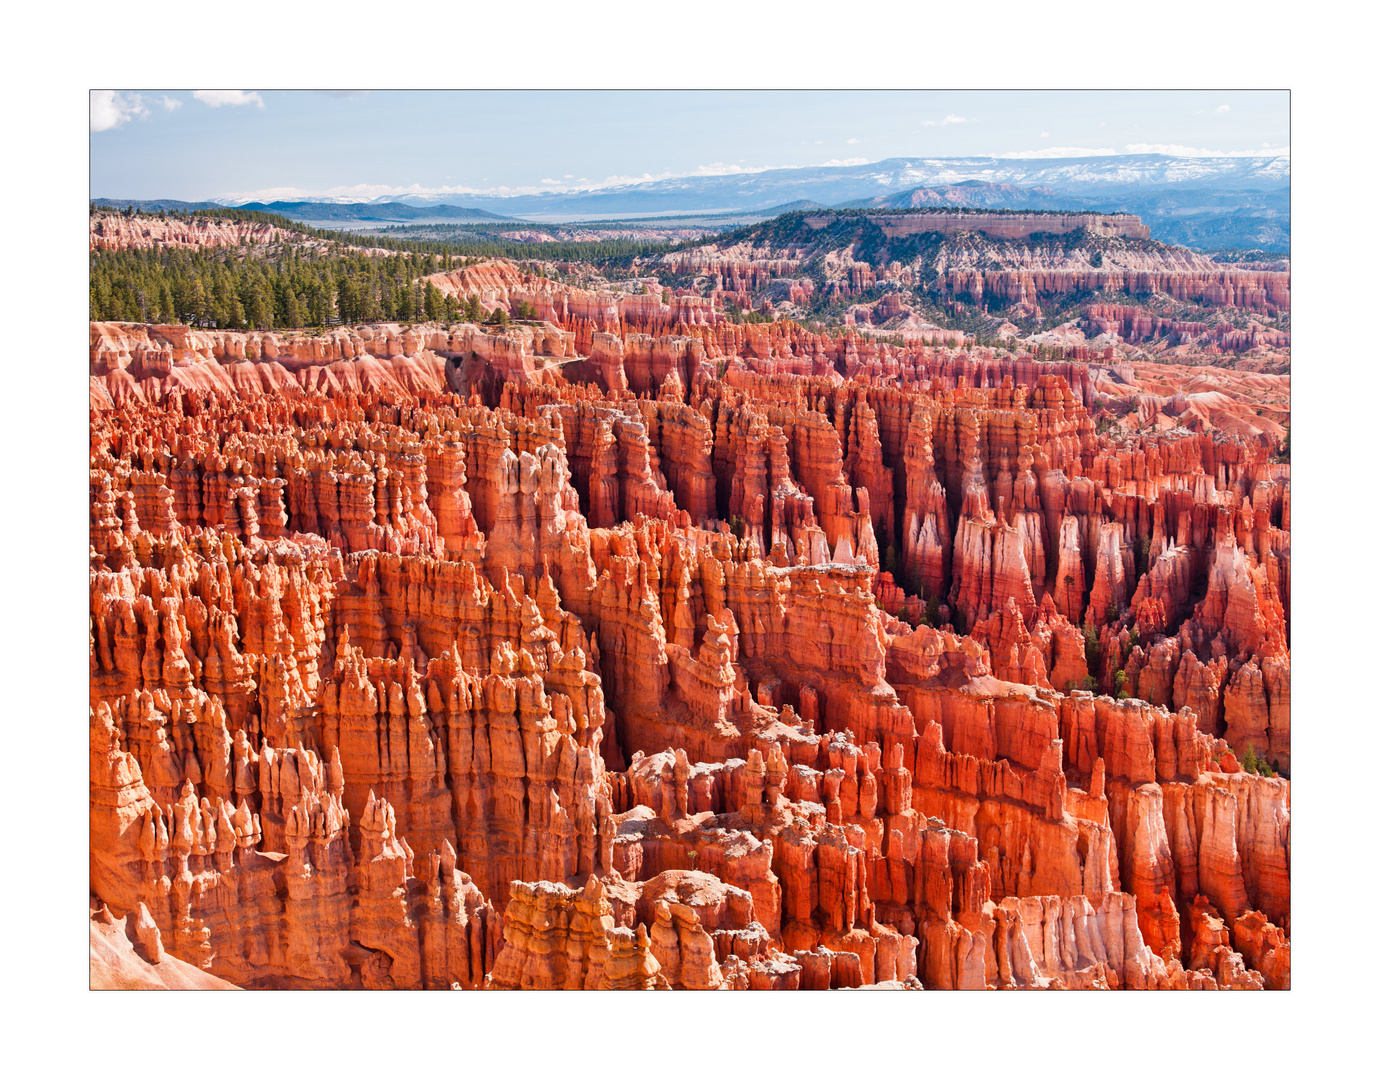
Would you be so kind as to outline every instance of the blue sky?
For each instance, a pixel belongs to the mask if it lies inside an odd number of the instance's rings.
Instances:
[[[1092,153],[1263,154],[1289,152],[1289,96],[1285,91],[369,91],[94,91],[91,96],[91,196],[115,198],[294,198],[429,193],[514,193],[595,187],[670,176],[925,156],[1079,156]]]

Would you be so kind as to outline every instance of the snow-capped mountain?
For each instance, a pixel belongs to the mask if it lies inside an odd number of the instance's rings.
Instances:
[[[784,168],[744,174],[685,176],[612,187],[510,196],[468,194],[461,201],[507,214],[620,213],[670,211],[753,210],[804,199],[830,205],[895,193],[917,187],[955,184],[969,181],[1049,188],[1064,195],[1086,195],[1118,189],[1192,185],[1224,190],[1269,190],[1289,185],[1289,157],[1176,157],[1159,154],[1050,159],[1023,159],[983,157],[891,159],[860,165]],[[428,197],[408,194],[401,199],[416,205],[459,201],[455,195]]]

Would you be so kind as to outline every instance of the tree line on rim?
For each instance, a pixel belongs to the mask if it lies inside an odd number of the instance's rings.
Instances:
[[[463,299],[445,294],[426,277],[456,263],[435,254],[405,253],[383,257],[354,252],[304,255],[298,247],[286,246],[274,256],[236,249],[141,249],[90,253],[90,320],[182,324],[203,328],[246,330],[292,329],[346,323],[432,321],[507,322],[510,312],[501,308],[486,317],[477,295]],[[536,309],[524,302],[511,309],[512,318],[536,319]]]

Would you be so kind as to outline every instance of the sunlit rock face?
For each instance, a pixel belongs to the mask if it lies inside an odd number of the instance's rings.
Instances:
[[[110,984],[247,987],[813,989],[876,985],[943,988],[1289,986],[1290,915],[1289,472],[1264,438],[1177,429],[1098,434],[1088,365],[813,332],[794,322],[730,323],[712,299],[603,294],[536,277],[500,260],[444,275],[443,287],[488,305],[530,303],[539,319],[504,330],[470,324],[342,327],[316,336],[92,323],[90,483],[90,845],[93,952]]]

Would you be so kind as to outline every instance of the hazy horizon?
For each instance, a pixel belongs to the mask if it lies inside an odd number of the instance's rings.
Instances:
[[[494,196],[591,190],[679,177],[749,175],[773,169],[861,165],[897,158],[987,157],[1029,159],[1158,153],[1189,157],[1272,157],[1289,155],[1289,93],[1279,91],[199,91],[92,91],[90,117],[90,195],[95,198],[235,201],[328,198],[370,199],[403,195]]]

